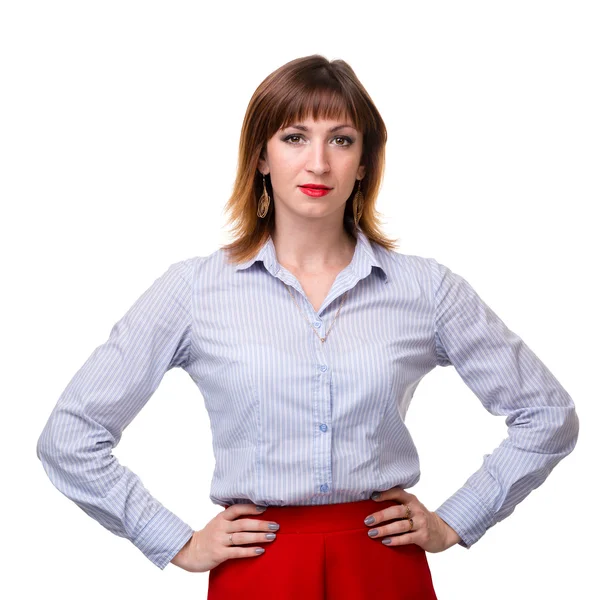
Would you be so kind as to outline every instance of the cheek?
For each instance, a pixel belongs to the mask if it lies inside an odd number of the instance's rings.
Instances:
[[[341,165],[341,169],[343,180],[351,191],[358,173],[359,161],[353,158],[349,158],[348,160],[344,161],[343,165]]]
[[[290,160],[281,160],[271,164],[272,176],[273,183],[277,182],[281,184],[285,184],[292,176],[294,172],[294,163]]]
[[[353,172],[357,170],[360,165],[360,157],[361,159],[360,153],[354,152],[346,157],[346,160],[344,161],[345,167]]]
[[[286,184],[290,179],[295,180],[298,172],[301,168],[301,163],[298,159],[297,154],[291,153],[280,152],[276,158],[277,159],[271,161],[271,169],[273,173],[273,182],[278,181],[283,184]]]

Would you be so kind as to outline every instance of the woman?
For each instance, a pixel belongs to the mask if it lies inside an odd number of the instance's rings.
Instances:
[[[363,598],[385,593],[388,598],[436,599],[425,552],[440,552],[457,543],[468,549],[546,479],[556,464],[573,450],[578,434],[578,419],[572,399],[526,344],[485,304],[465,279],[434,259],[401,254],[379,229],[375,202],[384,171],[385,126],[370,97],[346,62],[313,55],[288,62],[266,78],[251,98],[242,128],[237,176],[228,207],[236,233],[234,242],[204,257],[195,257],[172,264],[114,326],[107,342],[97,348],[63,392],[39,440],[37,452],[53,484],[111,532],[129,539],[161,570],[170,562],[191,572],[210,572],[208,598]],[[209,498],[225,509],[197,532],[153,498],[138,477],[110,455],[123,431],[152,395],[166,370],[183,367],[198,385],[210,416],[216,464]],[[418,454],[403,420],[418,383],[433,368],[452,364],[490,413],[507,415],[510,434],[458,491],[433,512],[408,491],[420,478]]]

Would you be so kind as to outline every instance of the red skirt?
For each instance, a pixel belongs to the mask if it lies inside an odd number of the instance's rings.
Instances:
[[[383,537],[370,538],[367,533],[372,527],[364,525],[364,519],[373,513],[398,503],[393,500],[377,502],[370,500],[323,505],[271,506],[256,516],[244,515],[239,518],[254,518],[280,523],[275,541],[245,545],[265,547],[265,552],[261,555],[227,560],[210,570],[207,600],[363,600],[379,597],[388,600],[437,600],[425,551],[416,544],[392,546],[382,544]]]

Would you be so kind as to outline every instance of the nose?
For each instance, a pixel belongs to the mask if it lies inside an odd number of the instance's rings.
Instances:
[[[328,172],[330,168],[326,148],[323,144],[314,142],[316,143],[311,144],[307,151],[308,152],[306,164],[306,169],[316,174],[320,174]]]

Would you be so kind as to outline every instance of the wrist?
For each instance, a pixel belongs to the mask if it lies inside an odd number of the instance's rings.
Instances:
[[[448,529],[447,534],[447,541],[448,547],[450,547],[460,542],[460,537],[456,531],[448,525],[447,528]]]
[[[445,530],[445,543],[446,549],[458,543],[461,539],[457,532],[445,521],[434,512],[443,525]]]
[[[192,535],[175,556],[171,560],[170,562],[181,568],[185,569],[185,565],[187,564],[187,559],[192,542],[196,531],[194,531]]]

